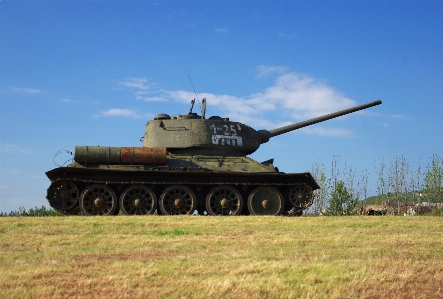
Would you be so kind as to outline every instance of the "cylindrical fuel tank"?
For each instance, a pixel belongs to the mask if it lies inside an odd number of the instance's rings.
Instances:
[[[166,163],[166,148],[131,147],[112,147],[90,146],[75,146],[75,154],[74,161],[80,163],[120,165],[124,164],[134,165],[132,164],[162,165]]]

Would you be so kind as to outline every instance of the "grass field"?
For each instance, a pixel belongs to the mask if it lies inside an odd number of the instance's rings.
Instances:
[[[246,217],[163,216],[136,217],[119,216],[115,217],[0,217],[0,298],[62,298],[71,297],[94,298],[344,298],[443,298],[443,218],[439,217]]]

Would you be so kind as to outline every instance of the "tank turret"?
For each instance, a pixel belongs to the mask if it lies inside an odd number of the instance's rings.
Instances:
[[[181,115],[170,117],[166,114],[162,114],[158,115],[152,120],[147,123],[146,129],[143,142],[143,146],[156,148],[161,147],[167,148],[169,152],[177,154],[195,154],[211,156],[245,156],[254,152],[259,148],[261,144],[266,143],[270,138],[321,122],[381,104],[380,100],[368,103],[298,123],[271,130],[256,130],[242,123],[230,121],[228,118],[222,118],[218,116],[213,116],[208,119],[204,119],[205,111],[205,99],[203,99],[202,117],[196,114],[191,112],[187,115]]]

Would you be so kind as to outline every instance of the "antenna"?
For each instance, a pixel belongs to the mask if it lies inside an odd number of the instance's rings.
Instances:
[[[193,113],[192,112],[193,107],[195,102],[195,100],[194,98],[191,102],[191,106],[189,114]]]
[[[196,97],[199,105],[200,105],[200,100],[199,102],[198,96],[195,90],[193,83],[189,74],[188,72],[188,77],[191,83],[191,85],[195,94]]]
[[[203,98],[202,103],[202,113],[201,118],[204,119],[205,119],[206,107],[206,98]]]
[[[205,97],[202,101],[202,104],[203,106],[200,105],[200,100],[199,102],[198,96],[195,90],[193,83],[189,74],[188,72],[188,77],[191,83],[191,85],[193,89],[198,102],[199,106],[201,106],[202,112],[202,119],[205,119],[206,107],[206,99]],[[190,112],[191,114],[195,101],[195,97],[191,102],[191,108]]]

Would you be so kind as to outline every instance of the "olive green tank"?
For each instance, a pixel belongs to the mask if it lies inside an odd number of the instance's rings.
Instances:
[[[313,191],[320,188],[310,173],[282,173],[273,164],[273,159],[261,163],[247,157],[271,138],[304,127],[380,104],[382,101],[376,101],[295,124],[271,130],[256,130],[242,123],[217,116],[206,118],[206,99],[203,98],[201,116],[191,111],[185,115],[170,116],[166,114],[160,114],[147,123],[141,147],[76,146],[73,163],[45,172],[52,183],[47,191],[47,198],[51,207],[60,212],[70,215],[82,212],[83,215],[115,215],[120,212],[127,215],[148,215],[152,214],[171,215],[190,215],[196,213],[204,215],[302,215],[303,211],[314,203]]]

